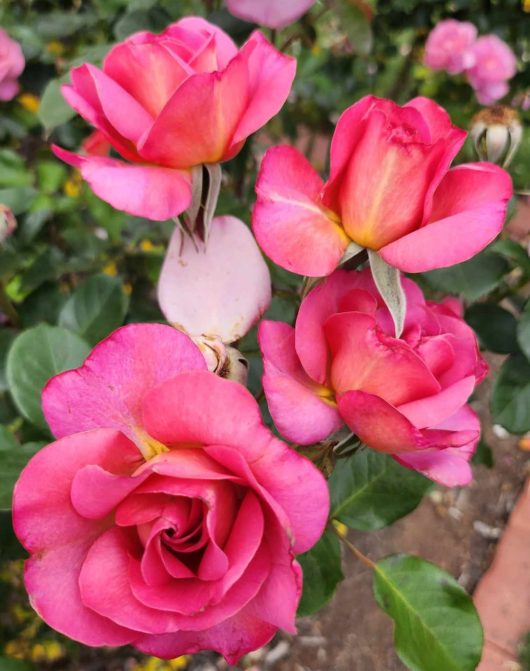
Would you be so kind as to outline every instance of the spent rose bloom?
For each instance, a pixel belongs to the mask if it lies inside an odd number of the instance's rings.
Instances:
[[[471,48],[477,37],[477,28],[471,23],[450,19],[439,22],[428,36],[425,46],[424,62],[426,66],[434,70],[445,70],[452,75],[460,73],[474,65],[475,57]]]
[[[288,97],[296,69],[296,60],[280,53],[258,32],[254,32],[239,51],[230,37],[217,27],[200,18],[189,17],[172,24],[161,35],[141,31],[112,48],[106,57],[102,70],[87,63],[71,71],[71,85],[63,86],[63,93],[69,104],[104,136],[124,161],[103,156],[77,155],[55,146],[56,156],[77,168],[98,196],[120,210],[155,220],[166,220],[179,214],[189,207],[192,199],[192,169],[203,164],[216,164],[234,157],[240,150],[248,136],[260,128],[278,112]]]
[[[269,306],[271,299],[271,283],[269,270],[247,225],[234,216],[215,217],[207,240],[193,239],[176,227],[171,239],[161,272],[158,287],[158,299],[162,311],[169,323],[193,336],[216,337],[227,344],[240,340],[259,319]]]
[[[232,664],[242,655],[268,642],[279,627],[295,632],[294,620],[301,591],[302,573],[294,555],[309,549],[321,535],[330,508],[326,480],[312,464],[272,435],[262,422],[256,401],[243,386],[206,372],[204,358],[189,338],[171,327],[154,324],[124,326],[97,346],[81,368],[53,377],[43,392],[44,413],[58,440],[39,451],[28,464],[15,487],[13,512],[15,532],[30,554],[24,580],[34,608],[49,625],[73,639],[92,646],[132,644],[151,655],[168,658],[205,649],[217,650]]]
[[[391,101],[367,96],[345,111],[339,119],[332,141],[330,179],[325,183],[301,153],[288,146],[272,147],[265,156],[257,180],[257,200],[253,213],[253,230],[262,249],[277,264],[293,272],[309,276],[329,275],[339,264],[349,246],[371,250],[388,264],[405,272],[421,272],[452,265],[468,259],[483,249],[501,230],[512,188],[508,173],[489,163],[471,163],[448,168],[465,140],[466,133],[452,125],[446,111],[427,98],[417,98],[401,107]]]
[[[15,97],[19,90],[19,86],[17,79],[21,74],[25,66],[25,59],[19,43],[12,39],[4,30],[0,29],[0,101],[8,101]]]
[[[482,104],[489,105],[503,97],[508,93],[509,88],[507,82],[516,74],[516,59],[514,53],[504,41],[495,35],[488,35],[479,38],[472,47],[474,59],[474,65],[467,72],[467,77],[470,84],[475,89],[478,101]]]
[[[311,291],[303,301],[294,328],[284,323],[265,321],[260,324],[259,340],[264,360],[264,389],[271,414],[279,431],[288,439],[301,444],[310,444],[323,440],[345,425],[372,449],[390,454],[402,464],[448,486],[464,485],[471,479],[469,461],[479,438],[479,422],[474,412],[466,403],[475,387],[487,374],[487,366],[480,355],[474,333],[461,318],[459,302],[451,298],[441,303],[426,302],[419,288],[410,279],[401,280],[408,300],[405,326],[401,339],[394,338],[390,314],[377,291],[370,272],[338,270]]]
[[[247,21],[263,25],[273,29],[282,28],[295,21],[308,11],[315,2],[314,0],[226,0],[227,7],[231,14]]]

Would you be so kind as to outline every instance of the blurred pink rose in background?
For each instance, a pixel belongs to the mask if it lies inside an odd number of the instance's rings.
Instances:
[[[90,64],[85,64],[70,71],[72,84],[63,86],[63,93],[69,104],[105,138],[124,161],[94,154],[78,155],[57,147],[52,148],[57,156],[78,169],[96,194],[117,209],[154,220],[165,220],[176,216],[188,208],[192,199],[192,168],[204,164],[213,164],[231,159],[240,151],[247,137],[263,126],[281,109],[289,94],[296,70],[296,60],[277,51],[257,30],[239,50],[230,37],[219,28],[198,17],[188,17],[173,24],[160,34],[145,32],[136,33],[110,50],[105,59],[102,70]]]
[[[53,377],[43,392],[44,413],[57,440],[39,451],[24,469],[15,488],[13,511],[16,534],[31,555],[25,566],[25,582],[33,607],[49,625],[73,639],[92,646],[132,644],[143,651],[166,659],[211,648],[235,664],[240,656],[269,642],[279,628],[295,633],[295,618],[302,587],[302,571],[294,555],[307,551],[321,536],[329,511],[329,493],[324,477],[311,462],[274,436],[262,421],[258,405],[246,387],[208,372],[200,351],[185,334],[161,324],[132,324],[122,328],[97,345],[82,367]]]
[[[448,19],[439,22],[429,35],[426,43],[424,61],[427,66],[434,70],[445,70],[450,74],[458,74],[471,67],[475,61],[475,57],[471,48],[477,38],[477,29],[472,23],[459,21],[452,19]]]
[[[402,336],[395,339],[391,317],[367,268],[363,272],[338,270],[311,291],[303,301],[294,328],[282,322],[262,321],[259,330],[259,341],[264,360],[263,386],[271,415],[278,429],[287,439],[300,444],[312,444],[327,438],[345,424],[370,448],[390,454],[400,463],[446,486],[465,485],[471,480],[470,459],[478,441],[480,428],[477,416],[466,403],[474,388],[487,374],[487,365],[480,355],[475,334],[462,318],[460,303],[452,298],[441,303],[427,302],[418,286],[408,279],[401,280],[407,299],[407,312]]]
[[[506,95],[509,89],[507,82],[516,74],[516,59],[512,50],[505,42],[495,35],[487,35],[477,39],[472,49],[474,57],[474,64],[467,72],[468,81],[475,90],[479,103],[486,105],[493,103]]]
[[[25,59],[19,43],[12,39],[4,30],[0,29],[0,101],[8,101],[15,97],[19,90],[19,86],[17,79],[21,74],[25,66]]]
[[[229,11],[235,16],[243,19],[247,21],[259,24],[275,29],[282,28],[295,21],[308,11],[315,2],[315,0],[227,0],[227,6]]]

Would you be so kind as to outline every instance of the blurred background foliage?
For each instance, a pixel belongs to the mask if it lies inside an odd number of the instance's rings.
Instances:
[[[26,460],[51,438],[39,408],[40,392],[47,378],[61,370],[79,365],[90,347],[124,322],[164,320],[156,303],[156,283],[173,222],[155,223],[120,213],[95,197],[76,172],[53,157],[50,143],[76,150],[89,133],[88,127],[63,100],[59,90],[71,67],[87,61],[99,65],[112,44],[139,30],[160,31],[171,22],[191,13],[204,16],[222,27],[241,44],[255,27],[230,16],[219,0],[0,0],[0,26],[22,44],[27,63],[18,97],[0,105],[0,202],[10,207],[17,218],[18,228],[0,247],[0,602],[9,606],[0,616],[0,670],[24,671],[32,666],[51,668],[66,656],[77,669],[81,653],[74,644],[56,640],[29,609],[20,605],[20,564],[16,559],[24,554],[12,535],[9,509],[12,486]],[[232,214],[249,222],[257,165],[267,145],[280,142],[296,143],[325,174],[329,138],[340,112],[369,92],[401,103],[418,94],[432,97],[448,110],[456,124],[467,129],[479,106],[463,78],[430,71],[422,63],[423,44],[431,28],[441,19],[450,17],[475,22],[481,34],[493,32],[508,42],[518,57],[519,69],[505,103],[530,93],[530,1],[524,0],[318,0],[309,14],[280,32],[264,31],[278,47],[298,57],[298,74],[293,91],[283,111],[226,166],[218,214]],[[469,305],[466,315],[485,349],[508,356],[497,379],[493,400],[494,419],[511,432],[522,434],[530,430],[530,306],[527,299],[530,268],[525,233],[512,239],[507,234],[472,262],[417,278],[433,297],[446,293],[461,295]],[[292,322],[298,303],[298,278],[273,267],[274,300],[267,316]],[[530,192],[530,111],[519,111],[525,128],[523,141],[510,169],[518,193]],[[260,366],[254,332],[249,333],[241,346],[251,361],[250,387],[260,394]],[[462,151],[459,161],[476,160],[470,141]]]

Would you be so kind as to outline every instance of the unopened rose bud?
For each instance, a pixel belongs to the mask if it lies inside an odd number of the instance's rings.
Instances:
[[[483,110],[474,116],[471,127],[471,135],[477,153],[480,159],[507,167],[513,158],[522,138],[523,130],[517,112],[507,107],[498,105]]]
[[[201,351],[206,361],[209,370],[226,379],[234,380],[245,386],[248,378],[248,363],[243,354],[236,349],[225,344],[218,338],[206,336],[201,336],[193,338],[195,342]]]
[[[13,233],[17,226],[17,222],[13,213],[9,207],[0,204],[0,243],[4,242],[5,239]]]

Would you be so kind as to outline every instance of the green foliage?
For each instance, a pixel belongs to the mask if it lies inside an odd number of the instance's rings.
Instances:
[[[383,528],[412,511],[420,502],[432,483],[421,475],[400,465],[391,457],[369,449],[363,449],[349,458],[339,460],[329,480],[331,496],[331,516],[352,528],[365,531]]]
[[[498,376],[494,384],[492,400],[492,413],[495,422],[500,424],[509,431],[516,434],[522,434],[530,430],[530,362],[521,354],[516,354],[508,358],[502,366]]]
[[[90,350],[88,344],[78,336],[63,328],[40,325],[26,331],[17,337],[8,354],[6,369],[9,388],[14,401],[23,416],[38,427],[46,431],[48,427],[42,413],[40,402],[42,389],[51,377],[63,371],[77,367],[83,362]]]
[[[298,616],[304,616],[315,612],[331,599],[339,583],[342,579],[340,543],[336,535],[331,531],[327,530],[315,546],[308,552],[299,556],[298,560],[302,567],[304,577],[302,597],[298,609]]]
[[[374,569],[374,593],[378,604],[395,622],[395,647],[400,658],[411,671],[474,671],[481,657],[483,634],[479,618],[470,596],[465,591],[450,575],[436,566],[417,557],[405,555],[394,555],[377,562]]]
[[[517,336],[517,321],[513,314],[494,303],[481,303],[471,306],[466,312],[465,317],[470,326],[474,329],[478,336],[480,344],[483,348],[493,352],[508,354],[518,351]]]

